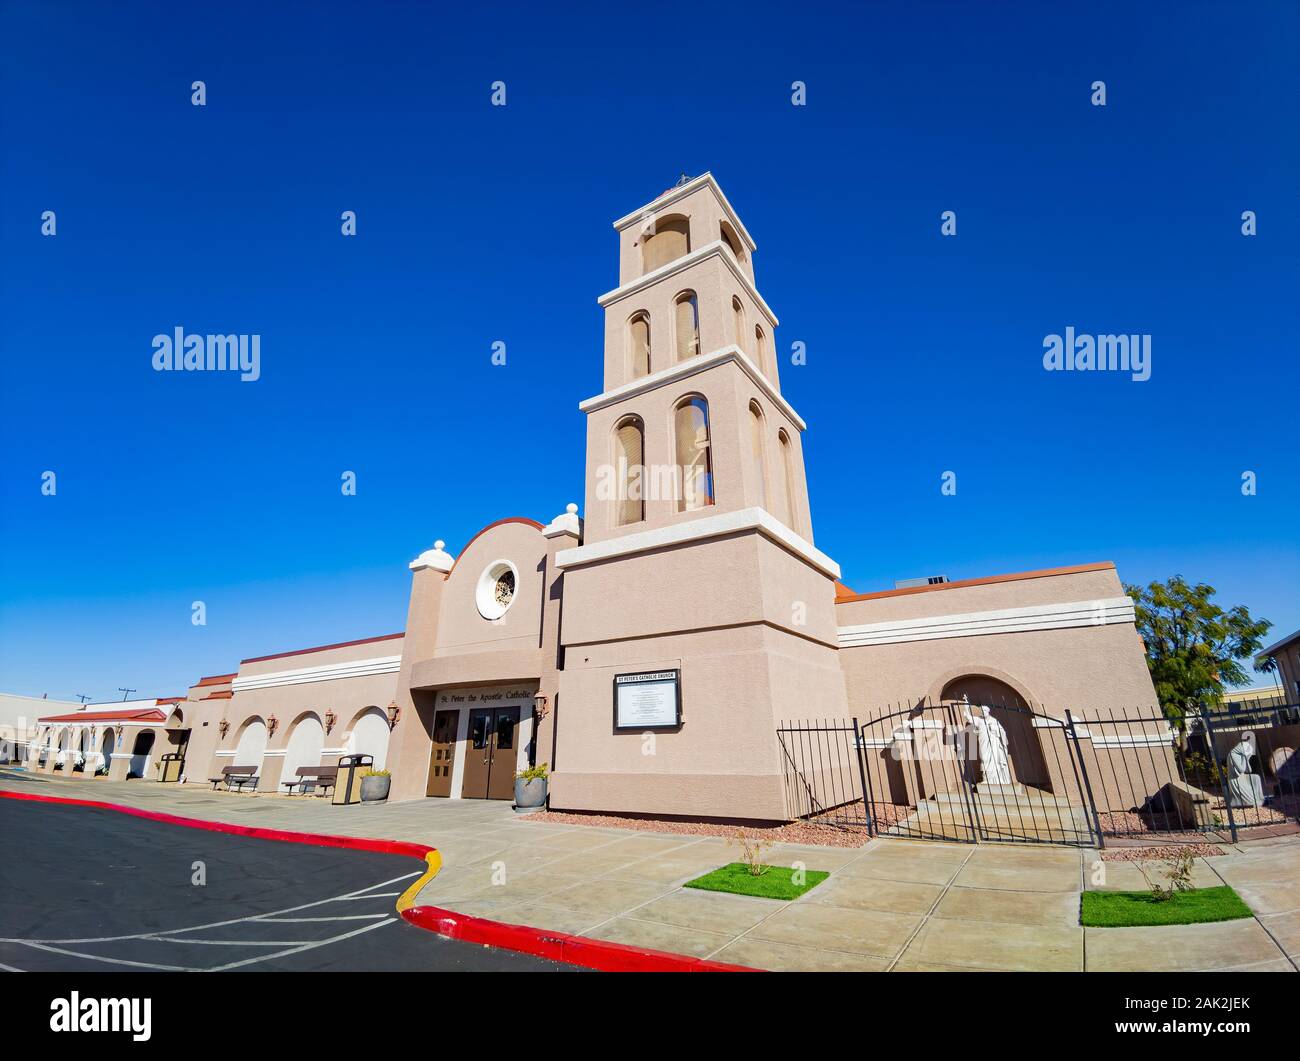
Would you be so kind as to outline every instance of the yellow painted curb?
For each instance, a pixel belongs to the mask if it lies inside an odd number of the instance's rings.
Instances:
[[[416,896],[438,873],[442,865],[440,853],[434,848],[426,853],[425,858],[427,869],[398,899],[396,905],[396,910],[400,913],[414,906]]]

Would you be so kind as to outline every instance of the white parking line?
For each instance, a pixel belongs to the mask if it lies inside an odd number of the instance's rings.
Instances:
[[[193,972],[207,971],[199,967],[184,967],[141,962],[89,954],[50,945],[41,942],[26,940],[6,940],[11,942],[36,949],[106,963],[162,971]]]
[[[342,896],[332,900],[326,900],[327,902],[338,901],[355,901],[378,897],[393,897],[400,896],[402,892],[387,892],[383,893],[370,893],[362,895],[354,895]]]
[[[273,946],[285,948],[272,953],[235,961],[214,967],[194,966],[181,966],[137,961],[87,953],[29,940],[12,940],[6,941],[48,952],[109,964],[161,971],[192,972],[216,972],[239,968],[329,945],[394,923],[399,919],[391,917],[377,923],[367,925],[323,940],[303,942],[295,941],[225,941],[188,939],[179,940],[147,936],[134,938],[160,942],[206,944],[249,947]],[[21,970],[6,966],[5,968],[16,972]]]
[[[351,938],[395,922],[397,918],[390,918],[382,922],[365,926],[344,934],[325,940],[313,942],[293,947],[286,950],[230,963],[212,968],[211,972],[227,971],[232,969],[254,964],[283,956],[291,955]]]
[[[333,897],[269,912],[170,930],[163,930],[103,937],[61,938],[0,938],[0,943],[12,943],[22,945],[68,943],[101,943],[131,940],[196,931],[233,925],[300,911],[339,901],[351,901],[356,899],[378,897],[389,897],[402,894],[398,892],[363,894],[371,889],[390,885],[419,876],[420,872],[414,872],[369,886],[365,889]]]
[[[261,923],[310,923],[382,919],[389,915],[383,914],[367,914],[363,915],[342,915],[330,917],[284,918],[270,916],[253,918],[252,920]]]
[[[301,942],[296,940],[265,941],[261,940],[221,940],[186,938],[174,938],[170,936],[161,935],[141,937],[145,941],[187,945],[191,944],[205,945],[255,947],[273,947],[294,946]]]

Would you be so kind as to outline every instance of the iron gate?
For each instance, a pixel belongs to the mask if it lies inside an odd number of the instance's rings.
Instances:
[[[989,706],[923,703],[872,719],[859,727],[859,745],[864,765],[864,800],[874,835],[924,839],[1041,843],[1093,846],[1098,842],[1098,830],[1073,723],[1015,704]],[[1005,783],[993,784],[981,778],[977,728],[986,709],[1005,735],[1008,777]]]
[[[1226,841],[1281,826],[1291,828],[1300,816],[1300,706],[1287,705],[1187,713],[1187,733],[1180,734],[1157,707],[1125,711],[1097,710],[1079,718],[1067,710],[1059,717],[1020,702],[985,705],[1005,736],[1008,784],[995,784],[982,777],[974,720],[986,708],[966,703],[920,701],[867,719],[790,722],[777,727],[790,817],[835,827],[862,829],[871,835],[967,842],[987,841],[1101,846],[1107,837],[1157,844],[1195,841],[1207,834]],[[1248,732],[1251,748],[1240,748]]]

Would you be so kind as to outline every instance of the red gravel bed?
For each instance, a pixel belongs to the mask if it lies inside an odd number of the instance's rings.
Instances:
[[[1104,848],[1101,853],[1102,861],[1126,862],[1158,860],[1168,859],[1185,852],[1197,857],[1211,857],[1225,855],[1224,851],[1213,843],[1201,842],[1192,843],[1172,843],[1167,846]]]
[[[855,848],[863,845],[870,839],[865,826],[845,827],[808,821],[769,825],[733,825],[711,822],[633,817],[629,816],[552,811],[539,811],[520,817],[525,821],[580,825],[692,836],[707,836],[735,839],[742,827],[746,835],[769,842],[808,844],[832,847]]]

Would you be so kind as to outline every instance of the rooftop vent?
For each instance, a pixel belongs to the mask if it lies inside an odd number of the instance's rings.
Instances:
[[[942,575],[896,580],[895,585],[895,589],[902,589],[920,587],[930,585],[938,585],[950,582],[949,577]]]

